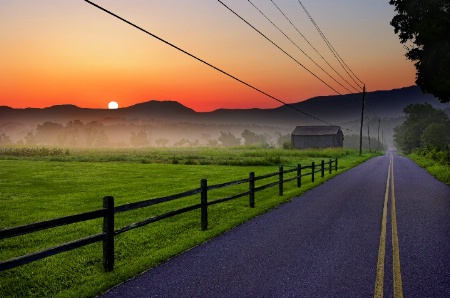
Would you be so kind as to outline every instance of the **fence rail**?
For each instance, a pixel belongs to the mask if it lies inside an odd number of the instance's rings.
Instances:
[[[255,208],[255,193],[279,185],[279,195],[283,196],[284,184],[292,181],[297,180],[297,188],[302,186],[302,177],[311,176],[311,181],[315,182],[315,173],[320,173],[323,178],[325,174],[326,166],[328,166],[328,173],[331,174],[333,169],[338,171],[338,158],[326,162],[322,160],[317,166],[314,161],[310,165],[302,166],[298,163],[297,167],[285,170],[282,165],[277,172],[256,176],[254,172],[250,172],[248,178],[208,186],[206,178],[200,181],[200,187],[192,190],[176,194],[123,205],[115,207],[113,196],[107,196],[103,198],[103,209],[88,212],[54,219],[0,230],[0,241],[6,239],[39,231],[99,218],[103,218],[103,229],[101,233],[93,235],[56,246],[48,249],[0,262],[0,272],[33,262],[56,254],[85,246],[97,242],[103,241],[103,264],[105,272],[112,271],[114,267],[114,237],[130,230],[140,227],[174,216],[199,209],[201,210],[201,230],[208,230],[208,206],[217,204],[248,196],[250,208]],[[114,220],[115,214],[151,206],[192,196],[200,193],[200,203],[167,212],[114,230]],[[208,201],[208,192],[214,190],[242,184],[248,183],[248,191],[243,192],[229,196]],[[279,180],[256,187],[254,182],[277,176]],[[285,178],[285,174],[295,173],[293,177]]]

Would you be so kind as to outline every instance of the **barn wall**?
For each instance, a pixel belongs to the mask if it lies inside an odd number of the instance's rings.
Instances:
[[[311,148],[320,148],[339,147],[343,147],[343,136],[338,134],[338,135],[315,136],[300,136],[292,135],[291,139],[294,148],[304,149]]]
[[[329,135],[323,136],[299,136],[293,135],[292,138],[292,143],[295,149],[296,148],[302,149],[311,148],[319,148],[338,147],[338,141],[336,137],[336,136]]]

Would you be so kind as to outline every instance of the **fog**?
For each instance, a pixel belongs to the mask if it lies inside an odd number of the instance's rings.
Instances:
[[[64,123],[60,121],[54,121],[22,122],[9,121],[1,124],[0,129],[0,146],[51,146],[69,148],[129,148],[152,147],[225,147],[241,145],[255,145],[267,147],[283,147],[283,143],[290,143],[290,134],[297,125],[307,125],[311,123],[286,123],[275,125],[260,123],[242,123],[238,124],[226,123],[217,124],[207,123],[200,123],[185,121],[152,120],[152,121],[117,119],[112,118],[99,121],[91,121],[71,120]],[[345,122],[344,135],[344,147],[356,149],[359,145],[359,121]],[[392,128],[380,131],[380,140],[387,144],[392,144]],[[377,147],[377,130],[376,123],[371,123],[371,141],[373,149]],[[368,148],[367,130],[364,130],[364,147]],[[402,120],[392,122],[391,126]]]

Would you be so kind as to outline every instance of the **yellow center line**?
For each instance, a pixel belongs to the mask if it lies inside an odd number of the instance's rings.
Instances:
[[[393,284],[394,298],[403,298],[402,281],[401,275],[400,260],[398,234],[397,228],[395,198],[393,157],[391,154],[388,170],[388,175],[386,185],[384,204],[383,208],[382,223],[378,253],[377,267],[377,271],[374,294],[375,298],[383,298],[384,284],[385,260],[386,234],[387,216],[387,209],[389,198],[389,188],[391,191],[391,209],[392,243],[392,248],[393,256],[392,260],[393,264]]]
[[[392,163],[391,169],[392,173],[391,177],[392,181],[391,190],[391,195],[392,201],[391,206],[392,228],[392,238],[393,260],[393,267],[394,289],[394,298],[403,298],[402,281],[400,264],[399,245],[397,228],[396,213],[395,197],[394,182],[394,173],[393,160],[391,156],[391,165]]]
[[[382,219],[382,223],[378,253],[377,270],[376,281],[375,285],[374,298],[383,298],[384,276],[385,253],[386,233],[387,211],[387,207],[389,195],[389,187],[391,168],[392,159],[390,159],[388,170],[388,175],[387,179],[383,211]]]

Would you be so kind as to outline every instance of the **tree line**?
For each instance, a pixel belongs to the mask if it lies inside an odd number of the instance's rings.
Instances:
[[[399,149],[408,154],[414,152],[432,159],[438,163],[450,165],[450,120],[448,115],[442,110],[433,108],[430,104],[411,104],[404,108],[405,120],[402,124],[394,128],[394,141]]]
[[[79,120],[73,120],[68,122],[64,125],[60,123],[50,121],[46,121],[36,125],[35,129],[28,131],[24,137],[14,142],[7,132],[0,132],[0,146],[22,145],[31,146],[88,147],[86,148],[107,147],[147,147],[151,146],[164,147],[168,146],[181,147],[196,147],[200,146],[215,147],[229,147],[243,145],[252,145],[272,147],[281,147],[283,143],[290,140],[290,133],[284,134],[280,132],[271,133],[258,133],[249,129],[245,129],[239,134],[235,132],[227,131],[219,131],[218,136],[214,137],[214,133],[203,132],[198,134],[198,138],[193,138],[186,135],[182,138],[176,139],[176,135],[181,134],[174,132],[178,129],[173,129],[171,134],[171,129],[167,127],[154,126],[147,124],[138,125],[121,123],[121,124],[106,125],[98,121],[93,121],[85,123]]]

